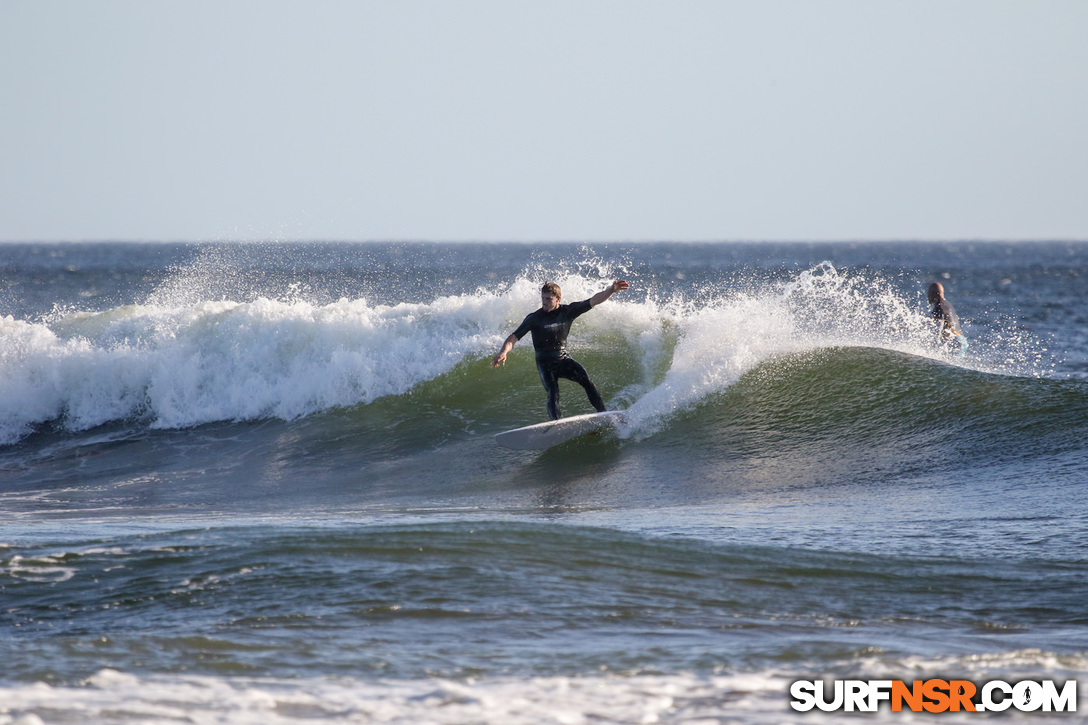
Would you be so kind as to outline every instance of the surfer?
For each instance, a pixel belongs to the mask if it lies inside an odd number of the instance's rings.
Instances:
[[[928,287],[928,300],[933,306],[931,317],[939,322],[939,340],[943,343],[950,343],[957,344],[961,349],[967,346],[966,339],[961,330],[958,316],[952,304],[944,296],[944,288],[940,283],[934,282]]]
[[[558,378],[573,380],[584,388],[591,404],[599,413],[606,410],[601,396],[582,365],[569,356],[565,345],[572,322],[578,317],[608,299],[615,293],[629,288],[629,284],[622,280],[615,280],[609,287],[586,300],[566,305],[561,304],[561,289],[557,284],[550,282],[544,284],[541,290],[541,308],[527,315],[519,326],[505,341],[493,361],[494,368],[505,364],[507,355],[513,347],[526,333],[531,332],[539,375],[548,395],[547,404],[548,413],[552,420],[560,419]]]

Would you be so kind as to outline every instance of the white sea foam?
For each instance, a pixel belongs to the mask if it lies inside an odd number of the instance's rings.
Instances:
[[[297,299],[258,298],[247,302],[193,300],[193,295],[157,294],[149,302],[96,312],[68,312],[41,324],[0,317],[0,444],[14,443],[44,421],[58,421],[69,430],[85,430],[113,420],[140,418],[159,428],[186,427],[214,421],[277,418],[289,420],[331,408],[367,403],[384,396],[404,394],[421,383],[451,371],[459,362],[490,357],[521,318],[539,304],[540,272],[525,273],[505,289],[437,298],[429,303],[373,304],[364,299],[342,299],[325,305]],[[934,327],[921,310],[899,297],[884,281],[842,276],[826,262],[776,289],[730,291],[717,297],[659,299],[634,292],[622,294],[580,319],[571,337],[574,347],[598,337],[620,337],[639,359],[644,379],[612,402],[630,406],[631,428],[651,432],[662,419],[734,384],[747,371],[776,355],[837,345],[868,345],[951,359],[934,345]],[[567,301],[587,298],[608,285],[608,277],[567,273],[556,278]],[[1023,372],[1027,345],[1021,343],[1010,367]],[[976,355],[968,364],[991,368],[998,367]]]
[[[154,427],[184,427],[212,421],[273,417],[291,419],[333,407],[369,402],[383,396],[405,393],[419,383],[447,372],[466,357],[497,346],[502,306],[485,295],[438,299],[429,304],[371,305],[364,300],[343,300],[327,305],[259,299],[251,303],[205,302],[183,307],[133,306],[98,314],[74,313],[48,325],[0,319],[0,443],[14,442],[39,422],[61,419],[68,429],[82,430],[116,419],[147,416]]]
[[[789,707],[789,686],[794,680],[827,677],[870,679],[925,679],[950,675],[979,682],[995,679],[1083,679],[1087,667],[1083,657],[1060,657],[1035,650],[994,656],[884,662],[860,662],[834,675],[781,669],[741,673],[616,676],[554,676],[526,678],[387,680],[363,680],[347,677],[284,679],[199,676],[139,676],[104,668],[78,687],[52,686],[42,682],[0,687],[0,725],[43,722],[79,722],[91,725],[138,722],[150,725],[174,722],[269,725],[314,720],[339,723],[444,724],[476,723],[581,725],[586,724],[699,723],[829,723],[842,721],[844,713],[796,712]],[[976,713],[926,713],[892,712],[886,704],[880,711],[863,715],[866,722],[974,722]],[[1036,721],[1038,714],[1007,711],[1002,719],[1007,722]]]
[[[506,725],[579,725],[591,723],[748,723],[831,722],[835,719],[791,714],[786,697],[790,680],[775,674],[698,677],[687,675],[624,677],[550,677],[473,681],[431,680],[366,682],[349,679],[287,680],[197,677],[144,678],[104,669],[80,687],[52,687],[41,683],[0,689],[0,725],[41,721],[78,721],[94,725],[139,721],[148,724],[180,722],[273,725],[310,720],[344,723],[434,724],[499,723]]]
[[[0,576],[7,575],[18,579],[35,582],[56,583],[67,581],[77,574],[73,567],[63,565],[62,556],[42,556],[29,559],[17,555],[5,562],[0,562]]]
[[[671,415],[729,387],[756,366],[775,357],[832,347],[866,347],[883,348],[991,370],[996,367],[982,357],[965,358],[937,345],[936,326],[923,311],[904,300],[886,281],[842,275],[827,261],[775,289],[743,290],[695,304],[684,302],[663,308],[662,315],[675,330],[677,341],[665,378],[644,392],[630,409],[625,435],[653,433]]]

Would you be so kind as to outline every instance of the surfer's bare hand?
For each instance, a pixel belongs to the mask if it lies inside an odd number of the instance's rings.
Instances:
[[[497,368],[501,365],[505,365],[506,359],[506,353],[502,353],[498,355],[493,359],[493,367]]]
[[[628,289],[630,285],[626,281],[622,280],[615,280],[612,285],[612,291],[615,292]]]

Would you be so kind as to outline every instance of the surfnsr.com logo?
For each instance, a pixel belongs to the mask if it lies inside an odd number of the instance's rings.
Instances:
[[[790,686],[791,708],[804,713],[815,708],[823,711],[876,712],[883,701],[889,703],[893,712],[907,711],[936,713],[947,712],[1001,712],[1011,708],[1023,712],[1077,712],[1077,681],[1069,680],[1059,686],[1054,680],[1007,682],[996,679],[979,686],[968,680],[929,679],[907,682],[900,680],[836,680],[832,682],[800,680]]]

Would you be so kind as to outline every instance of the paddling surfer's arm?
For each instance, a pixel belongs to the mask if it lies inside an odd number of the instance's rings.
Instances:
[[[594,307],[607,300],[616,292],[630,288],[629,285],[625,280],[616,280],[609,287],[590,298],[591,307]]]
[[[497,367],[505,364],[507,355],[514,346],[518,339],[515,335],[511,334],[504,342],[500,351],[493,360],[493,367]]]

